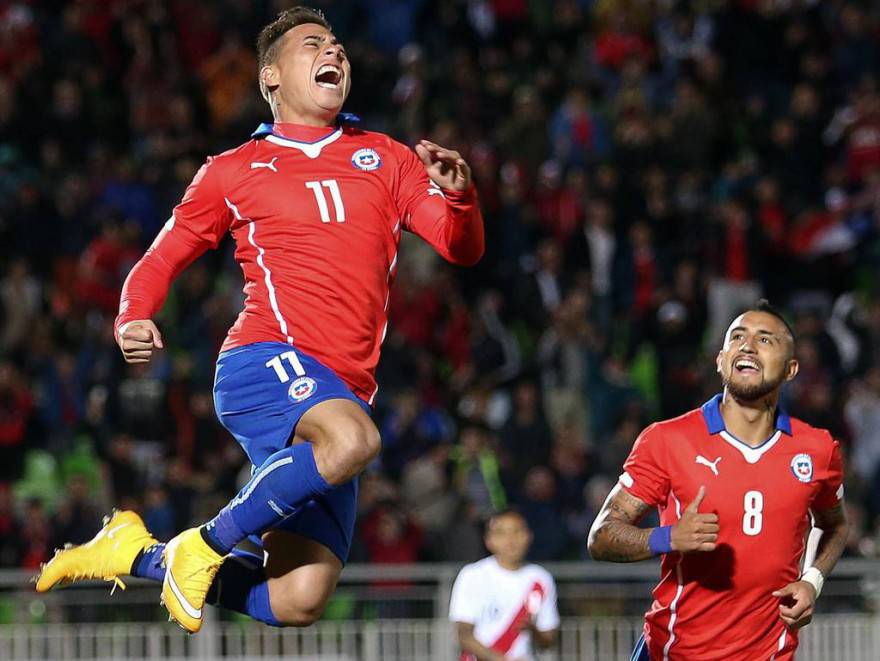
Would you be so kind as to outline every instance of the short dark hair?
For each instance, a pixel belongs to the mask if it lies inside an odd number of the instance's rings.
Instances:
[[[757,301],[748,311],[765,313],[775,317],[782,322],[791,338],[792,344],[792,355],[796,346],[796,336],[793,329],[780,310],[771,304],[765,297]]]
[[[490,514],[485,521],[484,529],[484,533],[488,534],[492,524],[499,519],[506,516],[512,516],[517,517],[523,521],[528,528],[528,523],[521,511],[513,507],[505,507]]]
[[[316,24],[332,31],[331,25],[320,10],[304,6],[297,6],[280,12],[274,21],[263,28],[258,36],[257,43],[258,67],[260,71],[266,65],[274,61],[277,54],[277,46],[281,37],[294,27],[305,24]]]

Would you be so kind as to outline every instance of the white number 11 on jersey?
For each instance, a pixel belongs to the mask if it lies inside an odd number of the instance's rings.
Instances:
[[[336,223],[345,223],[345,211],[338,184],[336,180],[324,180],[322,181],[311,181],[305,182],[305,186],[312,190],[315,196],[322,222],[327,223],[331,222],[327,200],[323,188],[327,188],[330,192],[334,207]]]

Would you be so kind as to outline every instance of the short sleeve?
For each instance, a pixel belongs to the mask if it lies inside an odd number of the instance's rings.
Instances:
[[[670,488],[669,476],[663,460],[662,445],[663,439],[660,433],[660,428],[656,425],[651,425],[640,434],[623,466],[624,471],[618,480],[626,492],[651,506],[657,506],[666,502]]]
[[[837,441],[831,440],[832,446],[827,466],[817,477],[820,485],[819,490],[811,505],[812,509],[820,511],[830,509],[838,505],[843,499],[843,463],[840,445]]]
[[[546,592],[535,619],[535,626],[540,631],[550,631],[558,628],[560,624],[560,620],[557,603],[557,591],[553,578],[548,574],[544,582]]]
[[[449,609],[449,620],[453,622],[460,622],[472,624],[476,624],[479,613],[479,601],[474,593],[473,584],[473,573],[464,568],[457,577],[453,585]]]

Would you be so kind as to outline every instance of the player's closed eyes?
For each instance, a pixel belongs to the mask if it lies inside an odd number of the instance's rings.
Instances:
[[[320,48],[323,44],[315,38],[311,38],[304,41],[304,46],[309,47]],[[347,59],[347,54],[344,49],[340,49],[339,54],[342,58]],[[337,45],[335,44],[331,42],[331,45]]]

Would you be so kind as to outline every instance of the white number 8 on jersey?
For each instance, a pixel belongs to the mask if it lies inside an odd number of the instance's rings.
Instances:
[[[747,535],[752,536],[756,536],[761,532],[762,528],[763,494],[759,491],[749,491],[745,493],[744,500],[743,532]]]

